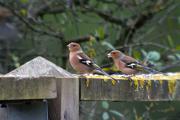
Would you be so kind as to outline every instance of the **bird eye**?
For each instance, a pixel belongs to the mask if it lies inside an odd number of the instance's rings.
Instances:
[[[72,45],[74,47],[77,45]]]

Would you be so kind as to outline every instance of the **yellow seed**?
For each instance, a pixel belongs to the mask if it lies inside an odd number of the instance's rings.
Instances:
[[[144,80],[139,80],[140,87],[143,88],[144,86]]]
[[[164,84],[163,83],[163,81],[161,80],[159,80],[160,85]]]
[[[113,86],[114,85],[116,84],[116,80],[111,80]]]
[[[136,91],[138,88],[138,80],[134,80],[134,85]]]
[[[104,82],[107,82],[109,80],[107,79],[103,79]]]
[[[168,83],[168,88],[169,94],[172,94],[175,90],[175,88],[176,80],[169,80]]]

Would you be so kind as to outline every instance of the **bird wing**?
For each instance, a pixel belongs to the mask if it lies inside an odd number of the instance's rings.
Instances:
[[[140,71],[142,71],[150,73],[155,73],[159,72],[155,70],[142,64],[138,62],[132,62],[130,63],[126,63],[126,67]]]
[[[87,55],[82,52],[80,52],[80,54],[79,52],[77,56],[80,62],[81,63],[89,67],[94,69],[93,72],[94,73],[102,75],[106,75],[107,76],[113,80],[112,83],[115,84],[117,80],[116,79],[112,77],[104,71],[100,68],[102,67],[100,67],[96,64],[95,63],[92,59],[90,59]]]
[[[80,63],[84,64],[85,65],[94,69],[102,72],[103,71],[103,74],[108,75],[106,74],[108,73],[105,74],[105,73],[95,62],[85,54],[83,52],[79,52],[81,53],[78,53],[77,57],[78,57]]]
[[[138,62],[129,62],[131,63],[126,63],[126,67],[137,70],[141,70],[142,71],[143,70],[143,66]]]
[[[77,54],[77,58],[79,59],[79,62],[89,67],[96,68],[94,64],[96,64],[91,60],[93,59],[90,59],[87,55],[82,52],[81,52]]]
[[[124,63],[133,63],[131,62],[141,63],[139,61],[134,58],[133,58],[129,56],[125,56],[125,57],[121,59]]]

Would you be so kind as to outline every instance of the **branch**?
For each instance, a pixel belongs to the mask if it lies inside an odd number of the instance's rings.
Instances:
[[[120,25],[123,27],[126,27],[126,23],[121,19],[117,17],[111,15],[104,11],[99,10],[91,7],[89,6],[84,6],[86,7],[82,7],[89,12],[92,12],[96,14],[100,17],[104,19],[104,20],[115,24]]]
[[[136,43],[124,45],[122,46],[116,47],[116,49],[120,50],[124,48],[131,48],[137,46],[149,46],[150,45],[160,48],[167,50],[170,50],[170,48],[168,48],[168,47],[161,44],[150,42],[139,42],[141,43]]]
[[[172,68],[180,67],[180,61],[173,63],[169,65],[165,66],[160,69],[161,72],[162,70],[162,72]]]
[[[137,17],[133,16],[133,17],[128,19],[127,23],[128,25],[124,30],[125,31],[121,34],[120,35],[119,39],[116,41],[122,41],[126,40],[125,42],[126,44],[130,42],[128,41],[132,39],[134,34],[135,34],[137,30],[143,26],[144,26],[145,23],[152,18],[153,18],[153,16],[155,15],[150,12],[146,12],[144,13],[143,13],[139,15],[135,16]],[[130,23],[128,24],[128,23],[128,22]],[[130,21],[132,22],[130,22],[129,21]]]
[[[97,1],[99,2],[107,4],[111,4],[116,5],[120,7],[124,6],[123,5],[123,1],[113,0],[109,1],[111,0],[99,0],[101,1]]]
[[[58,7],[60,6],[54,7],[50,7],[49,4],[45,4],[39,7],[39,8],[35,10],[34,8],[31,13],[30,12],[31,16],[34,16],[32,17],[37,18],[39,16],[44,16],[46,14],[56,14],[65,12],[65,7]]]
[[[62,8],[58,7],[56,8],[52,8],[48,10],[43,11],[43,10],[36,13],[38,17],[39,16],[43,16],[45,14],[57,14],[65,12],[65,8]]]
[[[129,44],[129,40],[132,40],[133,36],[136,32],[139,29],[143,26],[150,20],[155,16],[155,14],[159,12],[168,7],[169,4],[167,2],[166,5],[163,5],[163,8],[159,8],[157,3],[154,4],[149,6],[147,6],[145,11],[142,11],[142,13],[134,16],[128,19],[127,23],[127,27],[125,28],[124,29],[123,33],[120,34],[118,39],[117,41],[122,43],[120,44],[123,44],[122,41],[124,42],[125,39],[127,44],[128,42]]]
[[[87,35],[76,38],[71,39],[67,41],[66,40],[66,44],[71,43],[69,42],[74,42],[78,43],[87,42],[95,39],[95,40],[99,41],[101,38],[98,36],[90,34],[91,35]],[[106,34],[104,35],[104,39],[108,38],[109,36],[110,35]]]
[[[71,43],[69,42],[74,42],[79,43],[86,42],[92,40],[94,37],[91,35],[88,35],[84,36],[76,38],[71,39],[66,42],[66,44]]]
[[[31,24],[25,19],[20,15],[19,14],[16,10],[12,9],[12,7],[11,7],[8,5],[7,5],[4,3],[0,1],[0,5],[7,8],[8,9],[21,21],[30,29],[35,32],[37,32],[41,34],[49,35],[57,38],[63,39],[64,37],[64,35],[60,32],[54,32],[42,30],[35,27]]]

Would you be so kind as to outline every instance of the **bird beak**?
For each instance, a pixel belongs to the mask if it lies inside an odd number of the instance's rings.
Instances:
[[[110,53],[107,54],[108,58],[111,58],[112,57]]]
[[[70,44],[68,44],[67,46],[69,49],[70,45]]]

